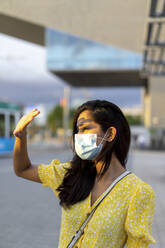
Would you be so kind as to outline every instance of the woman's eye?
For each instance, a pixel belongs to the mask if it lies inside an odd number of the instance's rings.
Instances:
[[[85,127],[83,128],[78,129],[78,132],[83,132],[85,130],[91,129],[89,127]]]

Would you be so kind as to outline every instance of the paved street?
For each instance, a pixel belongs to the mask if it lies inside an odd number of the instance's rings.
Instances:
[[[1,208],[0,215],[0,248],[43,248],[58,247],[58,241],[60,225],[60,216],[61,210],[58,202],[49,188],[44,188],[38,183],[33,182],[17,177],[14,173],[12,167],[12,160],[11,156],[6,158],[0,158],[0,204]],[[145,151],[135,151],[131,156],[129,160],[129,165],[134,173],[152,186],[156,193],[157,200],[156,209],[152,233],[157,242],[156,246],[151,246],[149,247],[164,248],[165,242],[165,237],[164,233],[165,225],[165,216],[164,212],[165,206],[164,190],[165,182],[165,152]],[[35,148],[29,151],[29,156],[33,164],[45,163],[48,164],[53,159],[60,159],[61,161],[65,161],[71,158],[71,152],[63,149],[56,151],[46,149],[38,152]]]

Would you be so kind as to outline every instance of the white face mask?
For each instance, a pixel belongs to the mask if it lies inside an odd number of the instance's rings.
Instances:
[[[97,146],[97,134],[75,134],[75,150],[77,154],[81,159],[86,160],[92,160],[96,158],[100,153],[102,150],[103,146],[102,141],[104,140],[104,136],[102,139],[101,143]]]

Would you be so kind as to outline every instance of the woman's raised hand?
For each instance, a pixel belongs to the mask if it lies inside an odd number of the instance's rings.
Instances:
[[[29,123],[31,123],[31,122],[34,118],[35,117],[40,113],[40,111],[36,109],[33,109],[32,111],[22,117],[17,124],[15,130],[13,131],[13,135],[17,137],[21,138],[24,133],[26,132],[26,128]]]

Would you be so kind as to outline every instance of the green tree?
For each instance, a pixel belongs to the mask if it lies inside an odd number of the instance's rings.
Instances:
[[[52,130],[51,131],[55,133],[58,127],[59,128],[63,126],[63,108],[59,105],[58,105],[56,106],[52,109],[48,115],[47,120],[48,127]]]
[[[56,133],[56,131],[58,128],[62,128],[63,126],[63,107],[59,105],[56,106],[52,109],[48,115],[47,120],[47,124],[49,128],[50,128],[53,133]],[[73,122],[73,118],[75,111],[75,109],[71,108],[69,112],[69,128],[72,129]]]
[[[141,116],[142,115],[135,115],[137,116],[129,115],[125,115],[126,118],[130,126],[131,125],[142,125],[143,123]]]
[[[72,129],[73,127],[73,121],[74,115],[76,111],[76,109],[75,108],[71,108],[70,110],[69,117],[69,128]]]

